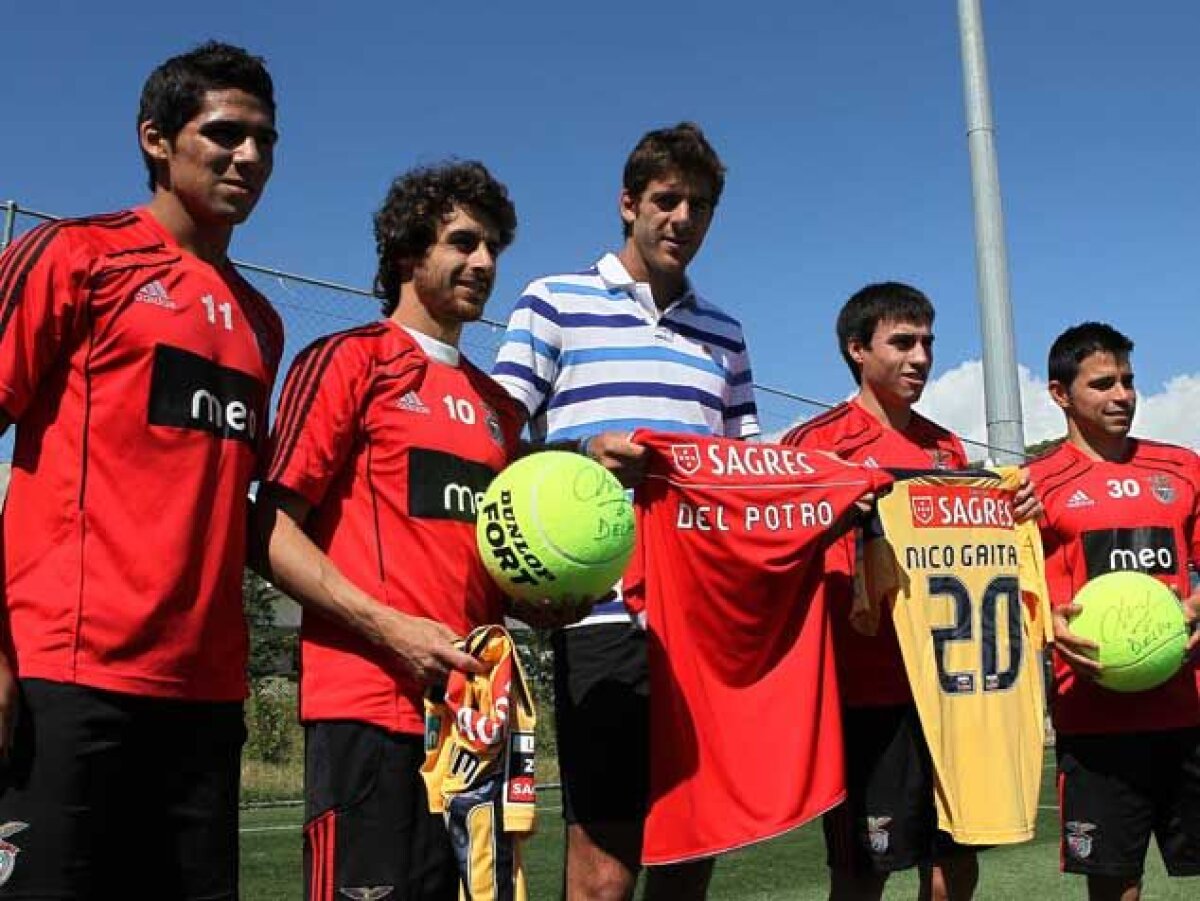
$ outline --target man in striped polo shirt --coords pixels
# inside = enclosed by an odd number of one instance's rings
[[[533,442],[572,446],[598,459],[631,487],[642,475],[643,449],[627,440],[635,427],[746,438],[759,434],[749,359],[740,323],[694,291],[685,271],[704,241],[724,184],[724,166],[696,124],[685,123],[645,134],[626,162],[620,199],[625,245],[583,272],[545,277],[531,283],[516,304],[492,374],[525,409]],[[641,840],[648,795],[648,682],[645,633],[630,620],[615,592],[578,625],[555,633],[556,723],[567,826],[567,898],[631,898],[640,865]],[[704,897],[711,872],[711,860],[686,865],[654,868],[648,875],[646,898]]]

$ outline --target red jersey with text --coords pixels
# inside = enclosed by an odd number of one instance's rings
[[[939,828],[966,844],[1000,844],[1026,841],[1033,837],[1043,765],[1044,715],[1041,652],[1048,640],[1050,614],[1040,539],[1033,523],[1014,524],[1012,501],[1022,476],[1012,466],[1005,472],[923,473],[900,479],[877,504],[878,519],[865,528],[859,614],[869,621],[889,606],[935,771],[935,799]]]
[[[17,424],[13,466],[3,518],[6,611],[18,674],[132,694],[183,699],[236,700],[245,694],[246,629],[241,605],[248,490],[267,428],[267,405],[282,346],[282,326],[272,307],[227,264],[216,268],[184,251],[146,210],[134,211],[43,225],[17,241],[0,259],[0,407]]]
[[[299,494],[313,506],[304,529],[350,581],[377,600],[404,613],[436,620],[463,635],[476,626],[503,620],[502,596],[482,566],[475,543],[476,508],[480,496],[514,451],[521,423],[512,402],[503,390],[463,358],[459,367],[431,359],[399,325],[385,320],[318,340],[298,356],[285,380],[267,479]],[[423,733],[422,686],[412,679],[394,656],[328,619],[305,612],[302,623],[301,719],[348,719],[371,723],[396,732]]]
[[[822,579],[821,554],[834,528],[857,499],[892,482],[887,472],[847,464],[830,455],[775,445],[638,430],[631,439],[648,449],[647,476],[635,495],[639,541],[625,581],[626,593],[644,600],[649,634],[651,791],[643,848],[643,862],[661,864],[707,856],[766,839],[803,823],[839,803],[845,795],[843,756],[828,749],[842,747],[842,725]]]
[[[871,467],[960,470],[969,464],[960,438],[913,411],[909,427],[902,431],[886,427],[854,399],[792,429],[781,442],[804,449],[825,450],[845,460]],[[850,613],[853,601],[853,576],[855,569],[855,543],[853,535],[848,535],[826,555],[826,576],[840,684],[844,702],[851,707],[906,704],[914,701],[893,624],[885,614],[875,634],[867,635],[853,625]]]
[[[1040,524],[1047,560],[1048,580],[1054,605],[1066,605],[1090,578],[1115,570],[1140,570],[1160,579],[1185,597],[1190,593],[1188,563],[1200,562],[1200,456],[1182,447],[1132,439],[1129,460],[1119,463],[1094,460],[1068,441],[1031,463],[1031,473],[1046,512]],[[1186,664],[1180,673],[1159,688],[1132,694],[1116,693],[1077,678],[1056,653],[1053,710],[1056,729],[1066,733],[1151,731],[1200,725],[1200,674],[1194,661]]]

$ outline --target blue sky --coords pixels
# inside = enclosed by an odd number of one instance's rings
[[[939,309],[937,370],[948,377],[930,389],[929,412],[974,435],[982,423],[973,231],[955,3],[951,0],[742,3],[285,4],[272,1],[253,4],[16,4],[4,14],[5,49],[0,77],[0,198],[64,215],[119,208],[145,198],[133,126],[142,79],[159,60],[211,36],[239,43],[266,57],[277,83],[281,137],[275,177],[254,219],[236,236],[234,256],[365,287],[375,270],[369,220],[393,175],[414,164],[453,155],[483,160],[509,187],[521,216],[517,242],[505,256],[489,315],[503,320],[525,282],[543,273],[581,268],[620,241],[616,201],[623,158],[643,131],[688,117],[702,124],[729,167],[726,193],[693,274],[698,287],[744,320],[759,383],[836,401],[850,388],[831,333],[836,309],[862,283],[891,278],[910,281],[929,293]],[[1046,346],[1063,327],[1085,318],[1106,318],[1136,338],[1138,379],[1148,399],[1142,430],[1200,446],[1200,368],[1195,355],[1200,252],[1200,5],[1193,0],[1132,4],[1124,0],[983,0],[1020,362],[1032,371],[1026,385],[1037,399]],[[1031,437],[1057,425],[1052,412],[1043,410]]]

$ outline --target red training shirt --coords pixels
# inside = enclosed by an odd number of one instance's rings
[[[710,856],[777,835],[837,805],[845,796],[841,716],[819,560],[831,529],[862,494],[889,486],[893,477],[881,470],[847,465],[833,456],[769,444],[637,430],[631,439],[647,449],[647,476],[636,492],[638,543],[624,583],[626,596],[644,604],[649,635],[651,788],[642,855],[646,864],[663,864]]]
[[[270,304],[227,264],[217,268],[186,252],[145,209],[43,225],[23,237],[0,258],[0,407],[17,424],[13,468],[3,519],[6,612],[18,675],[147,696],[202,700],[235,700],[244,697],[247,642],[242,600],[247,492],[267,430],[267,404],[282,348],[282,324]]]
[[[1066,605],[1089,579],[1113,570],[1132,569],[1154,575],[1185,597],[1190,593],[1188,563],[1200,562],[1200,458],[1190,449],[1138,439],[1132,440],[1129,460],[1118,463],[1094,460],[1068,441],[1033,462],[1029,468],[1046,512],[1040,524],[1047,565],[1047,579],[1054,606]],[[1065,733],[1151,731],[1200,725],[1200,672],[1193,661],[1167,683],[1149,691],[1127,694],[1106,690],[1089,681],[1077,679],[1056,652],[1052,707],[1056,729]]]
[[[475,522],[478,499],[515,450],[522,419],[506,392],[463,358],[457,367],[431,358],[401,326],[386,320],[319,339],[297,357],[284,383],[267,480],[300,494],[313,506],[304,530],[351,582],[379,601],[402,612],[439,621],[463,636],[478,625],[502,621],[502,597],[484,568],[476,547]],[[397,732],[423,732],[422,686],[412,679],[393,655],[326,618],[305,611],[302,622],[301,719],[348,719],[370,723]]]
[[[830,452],[845,460],[871,467],[960,470],[968,465],[967,455],[958,436],[914,412],[907,428],[901,431],[886,427],[854,398],[794,428],[783,437],[782,444]],[[855,557],[854,536],[849,534],[826,554],[826,575],[840,685],[845,704],[852,707],[896,705],[914,702],[890,611],[881,617],[876,635],[863,634],[851,625]]]

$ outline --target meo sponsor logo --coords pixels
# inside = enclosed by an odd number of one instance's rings
[[[450,453],[422,448],[413,448],[408,451],[408,494],[409,514],[414,517],[429,519],[446,519],[474,524],[486,488],[495,475],[494,470],[484,464],[463,459]]]
[[[148,424],[203,431],[220,438],[255,443],[259,437],[260,417],[266,394],[264,384],[251,375],[213,362],[204,357],[179,348],[159,344],[155,349],[148,415]]]
[[[1154,575],[1178,575],[1180,561],[1173,529],[1164,527],[1140,527],[1129,529],[1113,529],[1086,531],[1081,536],[1088,578],[1114,571],[1136,571]]]

